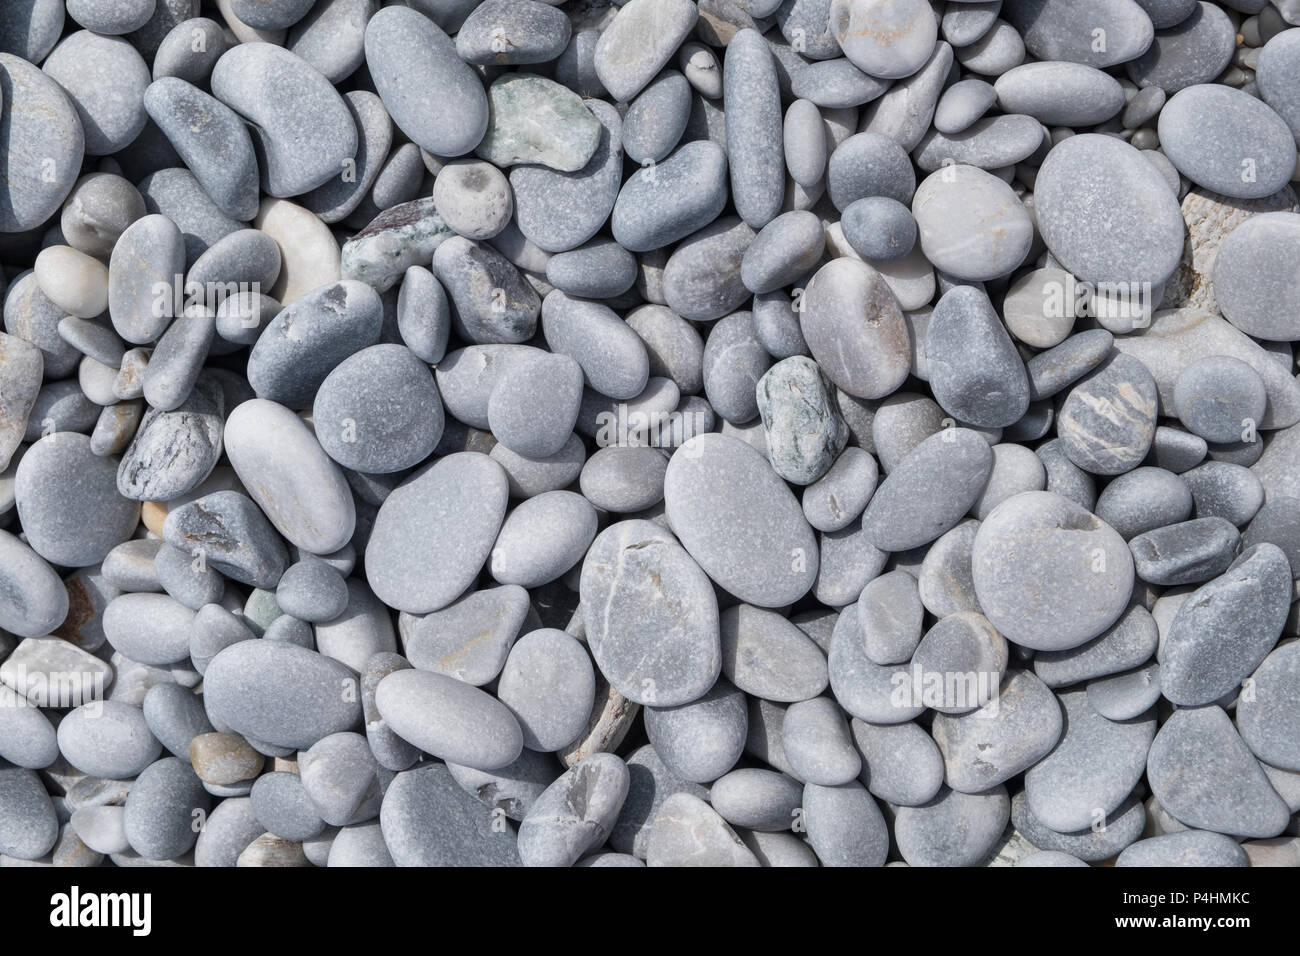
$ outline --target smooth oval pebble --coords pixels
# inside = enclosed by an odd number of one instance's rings
[[[523,636],[512,648],[498,683],[497,696],[512,712],[520,724],[525,747],[536,751],[553,752],[561,749],[578,737],[584,728],[595,697],[595,676],[590,660],[579,643],[564,632],[552,629],[542,629]]]
[[[343,664],[315,652],[285,642],[245,640],[223,649],[208,663],[204,676],[204,702],[214,725],[224,727],[270,745],[306,749],[328,734],[349,730],[362,720],[355,673]]]
[[[1186,228],[1176,199],[1167,188],[1159,172],[1136,149],[1112,137],[1082,133],[1063,140],[1050,150],[1037,175],[1034,194],[1035,219],[1045,243],[1062,265],[1081,280],[1096,283],[1122,283],[1134,295],[1149,296],[1148,287],[1160,284],[1174,272],[1181,256]],[[1105,208],[1105,216],[1093,215],[1088,211]]]
[[[19,462],[14,481],[14,496],[18,515],[32,550],[54,564],[75,567],[97,564],[117,544],[131,536],[139,518],[139,504],[118,494],[115,462],[92,453],[88,436],[70,432],[51,434],[33,444]]]
[[[638,703],[672,706],[696,700],[713,685],[721,668],[717,603],[709,579],[684,548],[658,525],[647,521],[616,522],[596,537],[584,561],[579,582],[586,639],[601,673],[625,696]],[[671,603],[662,599],[666,590],[677,596]]]
[[[351,354],[331,370],[316,391],[312,407],[313,432],[324,451],[338,464],[360,472],[383,474],[402,471],[428,458],[443,432],[444,412],[433,375],[411,350],[395,344],[378,344]]]
[[[1021,264],[1028,254],[1033,236],[1033,223],[1023,204],[1010,187],[991,174],[969,165],[952,165],[930,175],[917,188],[911,200],[911,211],[916,220],[919,244],[925,255],[935,266],[958,279],[984,281],[1008,274]]]
[[[703,435],[690,439],[672,456],[665,476],[664,495],[669,521],[688,552],[713,579],[743,601],[765,607],[778,607],[791,603],[809,590],[818,570],[818,554],[812,533],[797,502],[759,452],[735,438],[719,435]],[[727,528],[725,535],[714,528]]]
[[[902,551],[928,543],[956,525],[971,507],[983,489],[993,466],[993,453],[985,439],[970,428],[944,429],[919,443],[882,482],[863,514],[863,525],[874,545],[886,551]]]
[[[1042,651],[1063,650],[1083,644],[1111,626],[1127,606],[1133,583],[1133,559],[1123,539],[1110,527],[1077,504],[1049,491],[1030,491],[1008,498],[983,520],[974,540],[972,559],[973,580],[981,609],[1001,634],[1013,642]]]
[[[301,420],[285,407],[262,399],[254,399],[239,406],[227,419],[225,433],[226,453],[240,480],[280,533],[292,543],[314,554],[331,554],[350,540],[355,524],[355,504],[338,467],[329,459]]]
[[[376,692],[376,704],[385,720],[398,735],[431,754],[475,769],[490,770],[505,766],[518,757],[523,744],[519,722],[503,704],[476,688],[440,674],[415,670],[398,670],[381,680]]]
[[[1252,199],[1271,195],[1286,185],[1295,169],[1297,152],[1295,139],[1286,123],[1262,101],[1228,86],[1201,84],[1185,88],[1171,96],[1159,116],[1158,131],[1162,150],[1184,176],[1201,186],[1233,198]]]

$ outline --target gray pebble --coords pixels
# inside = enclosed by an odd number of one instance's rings
[[[909,866],[979,866],[1002,836],[1010,815],[1010,800],[1004,787],[998,786],[984,793],[968,794],[946,788],[924,805],[899,807],[894,818],[894,835],[901,855]]]
[[[61,86],[79,115],[85,135],[85,151],[90,156],[102,156],[117,152],[132,142],[144,127],[147,117],[142,96],[150,81],[149,70],[141,56],[130,43],[120,37],[99,35],[86,29],[70,34],[56,46],[43,63],[42,70]]]
[[[192,825],[196,812],[204,819],[211,805],[211,798],[204,790],[201,782],[186,762],[174,757],[167,757],[152,764],[141,773],[126,799],[124,829],[132,850],[147,860],[171,860],[188,852],[194,845],[198,835]]]
[[[809,841],[824,866],[882,866],[887,856],[889,837],[887,825],[874,799],[859,782],[855,781],[834,787],[826,787],[810,784],[805,785],[803,799],[804,823]]]
[[[880,485],[863,515],[863,524],[875,545],[887,551],[902,551],[928,543],[954,527],[972,506],[982,491],[993,466],[993,455],[988,443],[976,432],[964,428],[946,429],[924,440],[908,454]]]
[[[258,162],[243,120],[225,105],[184,80],[174,77],[163,77],[150,85],[144,94],[144,106],[223,213],[236,220],[249,221],[257,214],[259,202],[258,179]]]
[[[1049,126],[1087,127],[1101,123],[1116,115],[1124,106],[1124,92],[1117,80],[1098,69],[1080,63],[1060,62],[1040,62],[1020,65],[1000,75],[994,84],[999,104],[1005,113],[1026,114]]]
[[[93,455],[88,437],[73,433],[56,433],[33,444],[18,464],[14,488],[17,511],[30,546],[46,560],[73,568],[96,564],[117,544],[130,536],[139,519],[139,504],[119,495],[116,485],[116,466],[112,460]]]
[[[285,613],[311,623],[321,623],[334,620],[348,608],[348,590],[343,578],[332,568],[318,558],[308,557],[286,569],[276,586],[276,602]]]
[[[342,97],[313,67],[292,52],[270,44],[240,44],[222,55],[211,72],[212,95],[253,124],[252,135],[259,154],[263,188],[274,197],[298,196],[323,184],[342,169],[342,162],[355,156],[359,140],[358,129]]]
[[[271,745],[305,749],[327,735],[350,729],[362,720],[354,671],[334,660],[283,641],[244,641],[225,648],[210,661],[204,675],[204,699],[210,719],[219,730],[225,728]]]
[[[641,252],[669,245],[695,232],[715,219],[725,206],[727,196],[726,181],[727,157],[723,149],[712,142],[696,141],[683,145],[662,162],[634,173],[623,186],[613,207],[610,223],[614,238],[628,251]]]
[[[582,567],[581,588],[587,643],[601,671],[622,694],[639,703],[673,706],[696,700],[712,686],[721,668],[716,602],[710,582],[689,554],[658,525],[641,520],[613,524],[595,539]],[[671,604],[660,600],[662,590],[671,587],[676,598]]]
[[[1138,841],[1125,849],[1114,862],[1117,867],[1243,867],[1249,865],[1247,855],[1236,840],[1223,834],[1200,830],[1190,830],[1182,832],[1165,834]]]
[[[698,12],[696,5],[686,0],[632,0],[622,5],[618,13],[601,34],[595,49],[594,67],[600,82],[616,101],[629,102],[651,81],[668,62],[696,23]]]
[[[1233,523],[1221,517],[1202,517],[1147,531],[1133,538],[1130,543],[1136,573],[1142,580],[1159,585],[1184,585],[1204,582],[1219,575],[1233,563],[1239,542],[1239,535]]]
[[[1079,278],[1088,282],[1161,283],[1176,269],[1181,253],[1185,228],[1176,199],[1164,185],[1163,177],[1139,152],[1116,138],[1092,134],[1068,137],[1053,148],[1042,165],[1035,183],[1034,204],[1037,224],[1050,250],[1063,266]],[[1110,214],[1102,219],[1086,213],[1103,201]]]
[[[244,402],[227,419],[225,434],[226,455],[244,485],[275,527],[289,542],[314,554],[331,554],[350,540],[356,523],[354,502],[339,468],[329,459],[300,418],[281,405],[259,398]]]
[[[1003,636],[1020,645],[1044,651],[1063,650],[1077,646],[1101,634],[1119,618],[1128,602],[1133,582],[1133,560],[1122,538],[1109,526],[1072,501],[1046,490],[1019,494],[1001,503],[981,524],[973,545],[972,568],[977,597],[985,614]]]
[[[60,723],[58,734],[59,750],[67,761],[84,773],[109,779],[128,779],[136,777],[157,759],[162,747],[150,731],[141,709],[115,700],[92,702],[72,710]]]
[[[1127,721],[1137,717],[1147,711],[1156,704],[1161,695],[1159,665],[1153,663],[1134,670],[1090,681],[1087,687],[1088,702],[1102,716],[1114,721]]]
[[[150,732],[172,755],[189,760],[190,743],[197,735],[215,732],[204,711],[202,697],[176,683],[160,683],[150,688],[146,694],[142,706],[143,715]]]
[[[495,679],[504,665],[510,648],[530,614],[527,592],[514,584],[502,587],[472,592],[440,611],[420,617],[405,614],[399,615],[399,628],[407,657],[419,668],[445,674],[475,686],[482,686]]]
[[[1108,484],[1097,500],[1096,514],[1128,541],[1142,534],[1187,520],[1192,514],[1193,494],[1188,482],[1173,473],[1162,468],[1144,466],[1118,476]]]
[[[1160,652],[1162,694],[1172,702],[1186,707],[1213,703],[1237,686],[1262,662],[1281,634],[1290,598],[1291,569],[1284,553],[1273,544],[1263,543],[1247,548],[1224,573],[1202,586],[1181,606],[1162,642]]]
[[[446,767],[438,763],[397,774],[385,793],[380,816],[381,827],[388,851],[397,866],[520,866],[515,831],[509,827],[493,826],[496,818],[491,811],[457,784]]]
[[[1012,798],[1011,818],[1014,828],[1031,844],[1045,850],[1067,853],[1086,862],[1097,862],[1114,856],[1141,836],[1147,819],[1142,802],[1132,795],[1105,822],[1105,827],[1093,827],[1068,833],[1052,830],[1034,816],[1023,789]]]
[[[933,173],[922,182],[911,199],[911,210],[917,225],[919,244],[927,259],[940,269],[960,280],[983,281],[1008,274],[1023,262],[1029,252],[1033,234],[1033,223],[1023,204],[1010,187],[992,175],[969,165],[954,165]]]
[[[1226,12],[1219,7],[1209,3],[1195,3],[1188,14],[1177,22],[1158,29],[1150,46],[1144,53],[1126,64],[1127,75],[1140,87],[1157,86],[1171,95],[1189,86],[1213,82],[1229,65],[1236,47],[1236,28]]]
[[[623,761],[613,754],[598,753],[588,757],[570,769],[547,788],[535,801],[521,823],[519,833],[519,855],[525,866],[570,866],[588,851],[603,844],[617,818],[629,789],[629,772]]]
[[[1231,87],[1214,84],[1192,85],[1171,96],[1161,113],[1158,128],[1161,148],[1181,173],[1196,184],[1233,198],[1248,199],[1270,196],[1286,185],[1296,166],[1296,143],[1289,127],[1266,103]]]
[[[1253,337],[1273,341],[1300,337],[1300,330],[1295,319],[1300,300],[1286,280],[1290,263],[1294,263],[1300,244],[1300,217],[1291,212],[1267,212],[1252,216],[1229,233],[1220,244],[1214,260],[1212,275],[1214,295],[1221,313],[1235,326]]]
[[[1096,711],[1090,702],[1090,695],[1080,689],[1059,695],[1064,712],[1064,732],[1057,747],[1026,774],[1025,791],[1029,806],[1038,820],[1055,830],[1066,832],[1081,830],[1109,818],[1133,789],[1143,774],[1148,749],[1156,732],[1155,712],[1121,722],[1109,720]]]
[[[367,579],[378,597],[390,606],[413,613],[425,613],[443,608],[462,593],[478,574],[501,527],[506,505],[507,485],[504,471],[485,455],[469,452],[447,456],[396,489],[381,506],[366,549]]]
[[[444,414],[434,379],[427,366],[409,350],[400,345],[380,344],[352,353],[328,373],[316,391],[312,409],[315,434],[325,452],[337,463],[360,472],[388,474],[402,470],[427,459],[441,437]]]
[[[1289,820],[1289,809],[1274,790],[1255,759],[1223,710],[1216,706],[1180,708],[1162,725],[1150,749],[1146,771],[1153,795],[1167,812],[1188,827],[1240,836],[1267,837],[1279,835]]]
[[[897,389],[906,377],[910,366],[909,335],[897,302],[881,274],[865,263],[840,257],[820,268],[805,290],[800,315],[800,325],[809,350],[827,375],[839,388],[855,397],[871,399],[885,396]]]
[[[40,779],[33,770],[4,765],[0,769],[0,840],[0,851],[7,857],[23,860],[39,860],[53,848],[59,836],[59,824],[55,809]]]
[[[527,64],[547,62],[558,57],[569,43],[571,28],[569,18],[560,10],[535,0],[489,0],[475,8],[465,20],[456,36],[456,52],[464,62],[475,64]]]

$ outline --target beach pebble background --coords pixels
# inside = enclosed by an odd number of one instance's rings
[[[0,865],[365,866],[1300,866],[1300,201],[1300,3],[1274,0],[5,0],[0,28]]]

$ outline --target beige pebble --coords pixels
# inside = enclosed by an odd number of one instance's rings
[[[216,733],[205,733],[192,738],[189,749],[190,759],[196,773],[206,783],[216,785],[230,785],[256,776],[263,768],[265,757],[252,748],[244,738],[238,734]]]
[[[281,251],[282,261],[279,277],[268,294],[286,307],[307,292],[341,279],[340,247],[329,227],[307,209],[287,201],[268,197],[264,199],[253,224],[276,241]]]
[[[46,247],[36,257],[34,269],[37,283],[42,293],[59,308],[69,314],[82,318],[93,318],[104,313],[108,307],[108,268],[104,263],[69,246]]]
[[[265,833],[248,844],[236,861],[236,867],[308,867],[313,865],[307,858],[300,843],[283,839],[269,833]]]

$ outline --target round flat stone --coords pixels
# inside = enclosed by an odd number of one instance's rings
[[[922,806],[934,799],[943,786],[944,768],[943,759],[934,741],[926,731],[912,721],[894,724],[873,724],[854,718],[850,723],[855,744],[862,756],[863,764],[860,780],[875,797],[897,806]]]
[[[301,297],[275,316],[259,337],[249,356],[247,378],[259,397],[297,408],[307,407],[330,372],[345,359],[378,341],[383,319],[383,308],[378,294],[370,286],[353,279],[345,279],[319,288]]]
[[[532,588],[554,581],[581,562],[597,532],[597,511],[582,495],[567,491],[552,491],[535,496],[519,504],[504,521],[493,548],[487,567],[498,582]]]
[[[889,840],[888,827],[874,799],[859,782],[854,781],[835,787],[827,787],[811,784],[805,785],[803,799],[804,821],[809,842],[824,866],[856,866],[877,867],[883,865],[887,856]]]
[[[938,19],[925,0],[893,0],[883,3],[863,2],[859,0],[831,0],[829,28],[848,59],[866,74],[887,79],[908,77],[917,72],[930,57],[938,34]]]
[[[613,236],[624,248],[634,252],[642,252],[667,246],[696,231],[714,220],[727,203],[727,155],[716,143],[700,140],[683,145],[662,162],[649,169],[641,169],[633,173],[618,193],[610,221]]]
[[[1029,115],[1050,126],[1093,126],[1115,116],[1124,105],[1124,92],[1117,80],[1098,69],[1082,64],[1066,62],[1040,62],[1020,65],[1000,75],[994,85],[999,104],[1005,113]]]
[[[1151,46],[1140,56],[1126,64],[1126,70],[1131,80],[1140,87],[1158,87],[1171,95],[1189,86],[1213,82],[1228,67],[1236,48],[1236,30],[1227,13],[1215,4],[1191,3],[1189,12],[1175,24],[1159,25]]]
[[[1031,0],[1031,2],[1007,4],[1004,13],[1011,25],[1023,34],[1025,47],[1038,59],[1071,61],[1103,68],[1134,59],[1150,47],[1154,34],[1152,21],[1141,5],[1131,0],[1098,0],[1085,10],[1069,0]],[[1092,30],[1101,29],[1108,41],[1098,49]]]
[[[1042,651],[1064,650],[1084,643],[1102,633],[1120,617],[1128,603],[1133,583],[1133,560],[1123,539],[1110,527],[1077,504],[1049,491],[1024,492],[1001,503],[981,524],[974,542],[972,557],[973,580],[981,609],[1001,634],[1013,642]]]
[[[916,220],[919,242],[926,256],[935,266],[958,279],[982,281],[1008,274],[1023,262],[1028,253],[1033,235],[1033,226],[1028,212],[1010,187],[994,176],[972,166],[954,165],[933,173],[920,184],[911,203],[911,211]]]
[[[366,473],[394,473],[419,463],[430,455],[440,439],[445,416],[434,379],[427,366],[408,349],[398,344],[378,344],[352,354],[329,372],[317,390],[311,412],[316,439],[330,457],[344,467]]]
[[[1300,337],[1300,283],[1296,279],[1300,256],[1300,215],[1290,212],[1271,212],[1252,216],[1229,233],[1219,245],[1213,268],[1213,287],[1220,311],[1235,326],[1252,337],[1273,341],[1290,340]]]
[[[42,69],[63,88],[78,113],[85,136],[85,152],[96,157],[115,153],[130,144],[140,133],[148,119],[142,97],[150,81],[149,70],[141,56],[127,40],[114,36],[103,36],[88,30],[68,34],[45,60]]]

